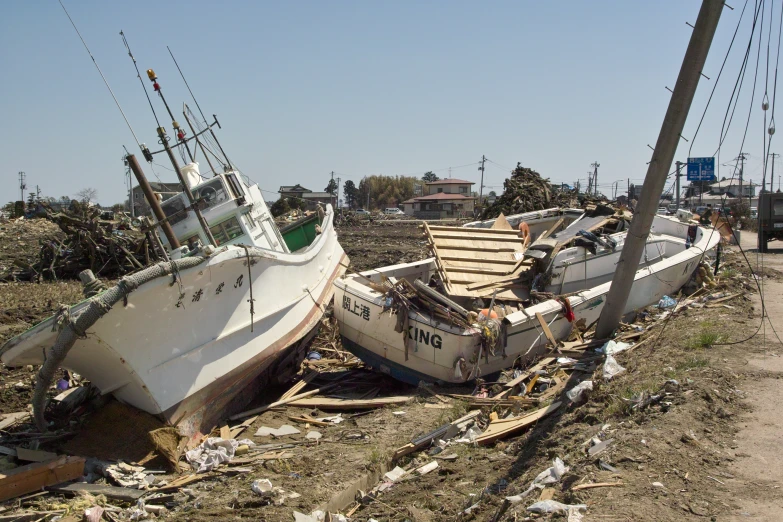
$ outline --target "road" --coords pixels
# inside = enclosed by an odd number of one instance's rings
[[[783,388],[783,378],[783,350],[768,322],[753,342],[758,343],[764,350],[748,358],[748,371],[764,370],[769,373],[767,377],[747,382],[745,391],[753,411],[745,417],[736,438],[736,454],[746,456],[738,458],[733,464],[731,473],[747,487],[746,491],[770,490],[768,495],[753,495],[754,499],[767,498],[760,501],[741,496],[734,498],[741,509],[729,520],[742,521],[772,521],[783,520],[783,505],[780,501],[780,488],[783,482],[783,410],[779,407]],[[741,244],[751,262],[783,271],[783,243],[776,241],[770,243],[770,252],[762,256],[758,253],[755,234],[748,232],[741,236]],[[762,278],[767,313],[775,330],[783,336],[783,283]],[[760,294],[752,294],[756,310],[762,310]]]

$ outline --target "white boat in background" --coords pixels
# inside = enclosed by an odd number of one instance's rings
[[[510,367],[515,361],[524,365],[546,351],[547,339],[537,316],[542,316],[555,339],[561,340],[569,337],[575,321],[584,320],[588,325],[597,320],[603,307],[626,232],[618,232],[600,238],[608,246],[596,245],[595,251],[585,246],[573,246],[557,251],[553,259],[545,260],[551,278],[541,292],[548,292],[556,296],[528,307],[511,308],[502,318],[460,326],[424,306],[409,309],[406,317],[397,317],[390,289],[404,279],[412,285],[417,279],[426,285],[439,271],[437,258],[380,268],[357,275],[346,275],[335,282],[335,315],[338,321],[344,347],[359,357],[368,365],[399,380],[415,384],[421,381],[460,383]],[[674,293],[686,283],[697,268],[704,253],[716,248],[721,236],[710,229],[687,224],[662,216],[656,216],[625,312],[631,312],[657,302],[665,295]],[[553,211],[525,214],[518,220],[529,224],[531,232],[541,230],[537,219],[547,220],[548,225],[559,219]],[[559,233],[567,239],[589,218],[574,215],[570,225]],[[445,295],[455,303],[453,307],[444,306],[446,317],[454,313],[456,306],[470,307],[468,298]],[[497,320],[496,339],[487,347],[484,324]],[[476,231],[491,227],[492,222],[469,224]],[[536,243],[545,244],[546,239],[533,242],[525,253],[534,254]]]

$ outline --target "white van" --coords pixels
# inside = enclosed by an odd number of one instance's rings
[[[404,212],[398,208],[385,208],[384,210],[384,214],[389,215],[404,215]]]

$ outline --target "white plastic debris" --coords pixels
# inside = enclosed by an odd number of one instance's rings
[[[316,420],[323,422],[330,422],[334,424],[338,424],[344,420],[346,419],[342,418],[342,414],[337,414],[337,415],[319,418]]]
[[[280,437],[284,436],[297,434],[302,433],[298,429],[290,425],[283,425],[278,428],[272,428],[263,426],[259,428],[255,434],[258,437],[271,435],[275,437]]]
[[[307,433],[305,437],[310,440],[316,440],[316,441],[322,438],[322,434],[318,431],[312,430]]]
[[[209,471],[217,467],[221,464],[229,461],[234,457],[237,447],[241,445],[254,446],[254,442],[248,439],[244,439],[239,441],[232,439],[225,440],[216,436],[215,438],[209,438],[199,446],[189,451],[185,454],[187,460],[191,466],[197,473],[201,473]]]
[[[317,518],[310,515],[307,515],[297,511],[293,512],[295,522],[320,522]]]
[[[581,402],[585,398],[588,392],[593,390],[593,381],[587,380],[580,383],[566,393],[568,399],[572,402]]]
[[[559,357],[556,362],[560,365],[562,366],[567,365],[572,365],[578,362],[577,360],[569,357]]]
[[[406,412],[401,410],[396,411],[392,412],[393,415],[397,416],[401,416],[406,414]]]
[[[587,506],[584,504],[568,505],[552,500],[543,500],[535,503],[527,507],[527,511],[535,513],[564,513],[569,514],[573,511],[586,510]]]
[[[559,457],[556,457],[553,462],[553,466],[540,473],[532,482],[529,488],[519,495],[513,497],[509,497],[509,500],[515,503],[520,501],[536,488],[543,489],[544,485],[555,483],[560,481],[562,477],[569,469]],[[515,502],[510,499],[520,497]]]
[[[475,441],[475,440],[482,432],[478,427],[472,426],[464,433],[462,437],[454,440],[454,442],[459,443],[471,443]]]
[[[421,475],[424,475],[438,468],[439,466],[438,462],[436,461],[432,461],[427,464],[417,469],[415,471]]]
[[[385,478],[391,482],[395,482],[404,475],[406,474],[406,471],[398,466],[392,470],[384,474],[384,478]]]
[[[619,375],[620,375],[627,370],[619,364],[612,355],[608,355],[604,363],[603,374],[603,380],[608,381]]]
[[[623,342],[619,342],[612,340],[610,340],[599,349],[596,351],[608,355],[612,355],[626,350],[631,347],[631,344]]]
[[[264,496],[271,495],[273,491],[273,486],[270,480],[266,479],[255,480],[252,484],[251,489],[256,494]]]

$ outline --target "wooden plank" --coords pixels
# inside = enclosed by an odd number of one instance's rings
[[[247,419],[239,425],[238,425],[231,429],[230,438],[235,439],[248,427],[259,417],[257,415]]]
[[[600,483],[590,483],[582,484],[575,486],[570,490],[574,491],[605,487],[623,487],[626,485],[621,482],[604,482]]]
[[[741,293],[738,293],[731,295],[711,301],[704,307],[709,308],[714,308],[720,303],[733,299],[742,295],[744,295]]]
[[[437,246],[435,246],[430,230],[426,222],[424,225],[426,234],[428,235],[432,244],[432,250],[434,255],[436,259],[436,265],[438,266],[440,274],[442,278],[446,284],[451,284],[451,282],[443,261],[440,257]]]
[[[524,243],[523,240],[518,236],[518,232],[513,235],[501,236],[482,235],[470,233],[470,229],[459,229],[463,232],[459,235],[439,233],[430,234],[435,239],[439,239],[465,241],[478,241],[501,242],[508,242],[519,243],[521,247]]]
[[[23,422],[31,417],[31,413],[26,411],[22,412],[15,412],[6,414],[2,416],[2,419],[0,419],[0,430],[5,429],[19,422]]]
[[[467,231],[472,233],[477,231],[481,233],[491,234],[510,235],[518,236],[519,231],[514,229],[508,230],[486,228],[468,227],[456,227],[432,225],[428,225],[430,230],[441,231],[463,232]]]
[[[77,494],[88,493],[94,495],[103,495],[109,498],[121,500],[129,502],[134,502],[149,491],[143,490],[133,489],[100,484],[94,484],[77,482],[67,484],[48,487],[47,490],[62,493],[70,493]]]
[[[486,431],[474,440],[479,444],[488,444],[513,434],[527,427],[532,425],[542,418],[557,410],[561,404],[559,401],[545,408],[542,408],[523,416],[512,419],[506,419],[500,422],[496,421],[491,422]]]
[[[493,264],[516,265],[518,261],[511,259],[495,259],[483,257],[479,258],[475,258],[462,256],[456,256],[442,255],[441,258],[445,261],[475,262],[488,263]]]
[[[261,413],[270,409],[280,406],[320,393],[323,389],[315,389],[283,400],[277,401],[268,405],[239,413],[230,417],[230,420],[235,420],[240,419]]]
[[[408,396],[395,396],[391,397],[386,397],[370,399],[360,399],[354,400],[350,399],[320,398],[322,397],[306,398],[300,399],[289,403],[289,406],[307,408],[312,408],[317,407],[331,409],[344,409],[348,410],[355,409],[370,409],[379,408],[390,405],[396,405],[408,403],[413,398]]]
[[[553,348],[556,348],[558,345],[557,341],[554,337],[546,321],[543,316],[539,312],[535,312],[535,315],[544,332],[544,333],[548,340],[552,345]]]
[[[308,384],[314,380],[320,373],[317,371],[312,370],[305,374],[294,386],[281,396],[279,400],[284,400],[297,394]]]
[[[56,459],[59,456],[55,453],[37,450],[32,450],[21,447],[16,448],[17,459],[21,461],[30,462],[43,462]]]
[[[231,431],[228,425],[223,425],[220,429],[220,438],[224,440],[229,440],[231,437]]]
[[[288,419],[295,422],[304,423],[310,424],[318,426],[331,426],[334,424],[329,422],[319,421],[315,419],[311,419],[302,417],[289,416]]]
[[[511,253],[519,251],[515,248],[511,247],[489,247],[485,248],[482,248],[481,251],[489,253]],[[438,249],[443,250],[474,251],[478,251],[476,247],[468,245],[460,245],[448,246],[440,245]]]
[[[84,472],[85,459],[81,457],[69,456],[63,456],[55,460],[39,463],[35,463],[19,467],[0,474],[0,501],[7,500],[18,496],[37,491],[44,487],[66,482],[81,477]]]
[[[492,275],[501,276],[506,275],[508,271],[479,268],[465,267],[453,265],[448,265],[446,269],[450,272],[466,273],[477,274]]]
[[[554,225],[540,235],[537,239],[537,240],[544,239],[548,237],[553,233],[557,231],[557,229],[564,221],[564,217],[561,217]]]

